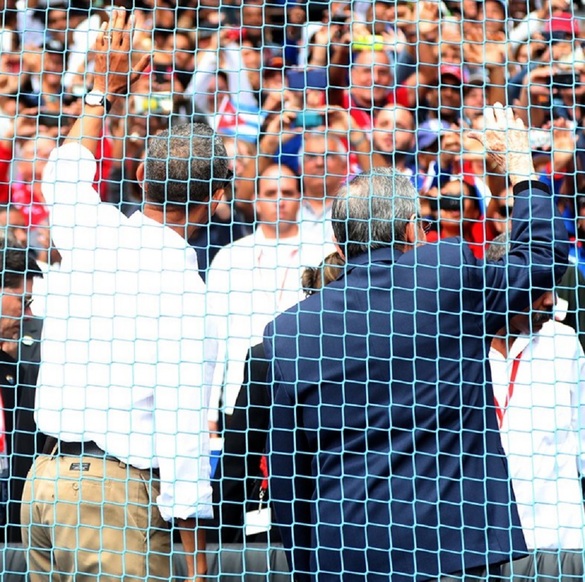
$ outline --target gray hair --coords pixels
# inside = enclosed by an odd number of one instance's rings
[[[507,254],[509,250],[510,244],[510,240],[509,233],[505,232],[500,234],[491,241],[486,251],[485,256],[485,261],[495,262],[499,260]]]
[[[413,215],[419,214],[419,207],[416,190],[407,176],[396,173],[393,169],[380,167],[355,177],[346,185],[341,187],[337,196],[333,201],[332,214],[333,231],[339,245],[343,247],[346,258],[350,258],[377,248],[405,242],[407,225]]]
[[[207,125],[199,123],[177,125],[150,138],[148,144],[145,168],[146,197],[149,202],[182,206],[209,201],[215,191],[227,186],[231,180],[226,149],[222,139]]]

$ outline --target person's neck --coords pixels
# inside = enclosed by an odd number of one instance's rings
[[[473,234],[474,222],[468,220],[462,219],[462,231],[463,239],[470,243],[476,242],[474,240]]]
[[[408,154],[401,153],[397,152],[394,152],[384,155],[384,157],[394,168],[396,170],[399,172],[404,172],[407,168],[407,164]]]
[[[62,92],[62,87],[61,82],[48,82],[44,80],[41,84],[41,92],[45,95],[60,95]]]
[[[445,225],[444,221],[439,220],[438,224],[439,230],[439,234],[440,238],[461,237],[461,230],[459,224],[451,224]]]
[[[299,232],[298,224],[286,223],[281,224],[280,222],[276,224],[262,224],[260,228],[262,235],[267,239],[273,240],[278,239],[289,239],[297,236]]]
[[[312,211],[316,214],[321,214],[325,212],[332,203],[332,198],[325,195],[319,196],[304,195],[304,203],[311,207]]]
[[[144,206],[143,213],[146,217],[174,231],[186,240],[190,239],[195,232],[203,223],[199,223],[196,218],[190,217],[189,222],[185,213],[182,209],[170,207],[163,207],[146,203]]]
[[[497,351],[506,358],[510,352],[512,347],[518,336],[514,333],[511,333],[510,330],[504,329],[494,336],[491,343],[491,347]]]

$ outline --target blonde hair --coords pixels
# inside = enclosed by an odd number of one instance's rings
[[[345,264],[344,258],[336,251],[326,257],[319,266],[306,268],[303,273],[301,279],[302,285],[306,296],[310,296],[314,293],[338,278],[342,271]]]

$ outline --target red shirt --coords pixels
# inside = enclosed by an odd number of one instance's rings
[[[490,239],[489,235],[486,232],[488,226],[482,216],[480,220],[475,222],[470,230],[470,236],[464,239],[472,252],[477,259],[483,259],[484,257],[486,245],[486,240]],[[427,243],[436,243],[441,238],[437,230],[433,230],[427,234],[426,239]]]
[[[6,202],[9,200],[19,206],[22,213],[31,227],[48,224],[49,213],[42,195],[33,192],[31,184],[20,182],[15,182],[7,185]],[[94,179],[94,186],[100,195],[103,201],[107,201],[108,179],[111,171],[112,163],[111,153],[112,147],[110,138],[104,137],[98,144],[96,152],[97,169]],[[0,174],[0,196],[2,193],[1,187],[4,182]],[[0,162],[0,173],[2,169],[2,165]]]
[[[342,108],[349,111],[352,117],[361,129],[366,130],[371,130],[373,125],[373,120],[370,110],[359,107],[351,97],[351,92],[348,90],[343,92]],[[410,88],[405,86],[400,86],[389,93],[383,106],[396,104],[408,107],[409,102],[408,95]]]

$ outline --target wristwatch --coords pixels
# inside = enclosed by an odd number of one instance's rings
[[[103,106],[107,114],[109,112],[113,104],[106,98],[105,94],[100,91],[94,90],[85,95],[85,104],[89,106]]]

